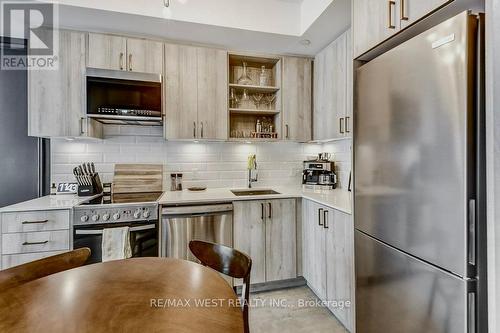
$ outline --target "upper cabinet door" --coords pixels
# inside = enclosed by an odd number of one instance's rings
[[[102,136],[102,126],[94,121],[86,118],[85,81],[85,51],[86,42],[85,33],[65,31],[59,31],[59,45],[58,70],[34,70],[28,71],[28,91],[29,135],[39,137],[72,137],[87,136],[98,137]]]
[[[198,111],[197,74],[197,48],[189,46],[170,44],[165,44],[165,81],[164,85],[165,89],[165,119],[164,126],[166,139],[193,139],[198,138],[199,130],[197,115]]]
[[[329,135],[327,139],[334,139],[343,137],[345,134],[345,117],[347,106],[347,36],[348,32],[343,34],[335,41],[331,59],[332,84],[330,92],[332,95],[332,109],[331,111],[334,115],[334,121],[328,131]]]
[[[352,25],[354,38],[353,42],[354,52],[356,58],[385,40],[400,30],[399,0],[353,0],[353,20]],[[426,2],[429,0],[412,0],[416,2]]]
[[[227,92],[228,68],[227,64],[228,58],[226,51],[207,48],[197,48],[197,86],[198,94],[197,98],[198,120],[198,134],[200,139],[211,139],[226,140],[228,137],[228,125],[227,121],[228,117],[227,108]]]
[[[313,140],[328,140],[337,137],[339,120],[337,118],[337,104],[342,103],[337,98],[337,92],[334,90],[342,83],[336,82],[338,79],[337,59],[338,45],[337,39],[319,53],[315,58],[314,71],[314,102],[313,125]],[[345,96],[341,98],[345,102]]]
[[[352,31],[348,30],[345,35],[346,39],[346,83],[346,106],[344,130],[345,136],[349,137],[353,137],[353,80],[354,66],[352,44]]]
[[[283,57],[283,92],[284,96],[283,101],[283,139],[290,140],[301,142],[306,142],[312,140],[312,63],[311,59],[294,57]]]
[[[147,73],[160,74],[163,72],[163,43],[149,40],[128,38],[127,41],[127,70],[130,71]]]
[[[443,5],[452,1],[448,0],[400,0],[400,8],[401,28],[404,28],[412,24],[419,19]]]
[[[127,70],[127,61],[126,38],[117,36],[89,33],[88,42],[88,50],[87,67],[114,70]]]

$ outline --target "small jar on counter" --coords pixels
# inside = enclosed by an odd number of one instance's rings
[[[177,175],[176,173],[176,190],[178,191],[182,191],[183,188],[182,183],[182,179],[183,175],[182,173],[178,173]]]

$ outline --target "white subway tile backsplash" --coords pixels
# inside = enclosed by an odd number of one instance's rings
[[[74,181],[72,171],[75,166],[83,162],[94,162],[102,180],[106,182],[112,181],[115,163],[152,163],[164,165],[164,189],[170,188],[170,173],[183,173],[184,187],[195,186],[243,188],[247,186],[247,159],[249,154],[257,154],[259,180],[254,186],[300,185],[302,170],[304,160],[321,152],[332,152],[341,188],[346,188],[351,168],[351,140],[344,140],[323,144],[303,144],[287,142],[263,143],[201,142],[167,141],[163,140],[161,127],[107,126],[105,128],[105,139],[96,142],[80,141],[68,141],[60,139],[51,139],[52,169],[52,182]]]

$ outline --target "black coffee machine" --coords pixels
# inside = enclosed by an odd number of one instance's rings
[[[317,160],[305,161],[304,160],[303,180],[303,185],[319,186],[322,188],[335,189],[337,184],[337,177],[334,171],[335,167],[334,162],[326,160],[318,159]]]

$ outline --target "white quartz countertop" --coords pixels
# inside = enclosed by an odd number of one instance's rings
[[[158,201],[160,205],[179,205],[222,202],[229,202],[247,200],[264,200],[290,198],[301,198],[308,199],[351,215],[352,209],[351,193],[343,190],[320,190],[302,189],[302,187],[271,187],[280,194],[239,196],[234,195],[229,188],[221,188],[207,189],[203,191],[195,192],[187,190],[173,192],[171,191],[164,192]],[[54,195],[46,196],[12,205],[0,208],[0,213],[7,212],[34,211],[70,209],[96,197],[78,197],[77,195],[66,194],[62,195]],[[255,191],[260,188],[254,188]]]
[[[352,207],[351,192],[340,190],[317,190],[303,189],[301,187],[278,187],[266,188],[279,192],[279,194],[263,195],[235,196],[229,188],[221,188],[207,189],[203,191],[191,191],[187,190],[179,191],[167,191],[159,198],[159,204],[164,206],[175,205],[195,204],[202,203],[229,202],[247,200],[264,200],[290,198],[302,198],[311,200],[337,210],[350,214],[352,213]],[[252,190],[258,190],[262,188],[255,188]]]
[[[52,210],[71,209],[75,206],[92,199],[100,195],[98,195],[87,197],[79,197],[75,194],[61,194],[59,195],[49,195],[31,200],[8,206],[0,208],[0,213],[7,212],[31,211]]]

